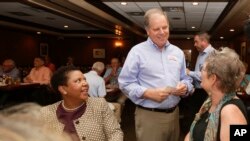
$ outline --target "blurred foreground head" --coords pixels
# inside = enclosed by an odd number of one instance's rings
[[[53,131],[49,130],[46,126],[46,124],[39,120],[40,116],[40,106],[36,104],[32,103],[26,103],[24,104],[19,105],[0,111],[0,141],[70,141],[70,138],[66,135],[58,134]]]

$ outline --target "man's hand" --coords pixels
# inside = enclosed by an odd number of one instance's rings
[[[156,89],[151,88],[153,89],[147,89],[144,93],[143,97],[147,99],[149,99],[160,103],[161,102],[168,98],[169,94],[170,96],[170,91],[168,89],[164,88],[154,88]]]
[[[186,94],[187,90],[188,90],[186,85],[183,83],[178,83],[175,90],[171,93],[174,95],[181,96]]]

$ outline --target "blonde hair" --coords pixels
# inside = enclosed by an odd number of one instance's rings
[[[38,105],[33,103],[26,103],[24,104],[18,105],[7,109],[0,112],[0,141],[9,141],[7,140],[16,141],[71,141],[70,137],[68,135],[64,134],[55,133],[55,131],[52,131],[47,128],[46,123],[42,122],[40,119],[40,112],[41,106]]]
[[[235,92],[235,91],[239,86],[240,82],[243,78],[245,74],[245,72],[243,70],[244,66],[237,53],[233,50],[227,47],[223,48],[219,49],[221,50],[215,50],[211,53],[209,55],[206,59],[205,64],[206,62],[206,67],[205,69],[207,72],[209,78],[212,74],[214,74],[218,77],[219,81],[218,82],[218,86],[222,91],[223,92],[228,93]]]

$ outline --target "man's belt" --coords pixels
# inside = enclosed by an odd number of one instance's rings
[[[145,110],[156,112],[162,112],[167,113],[171,113],[175,110],[177,106],[171,107],[173,108],[164,109],[150,108],[145,107],[138,105],[137,106],[137,107]]]

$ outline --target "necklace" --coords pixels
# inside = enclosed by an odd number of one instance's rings
[[[78,109],[84,105],[84,102],[79,106],[75,108],[69,109],[71,108],[66,108],[65,104],[64,106],[64,101],[62,101],[62,105],[63,109],[65,109],[67,111],[74,111]]]

